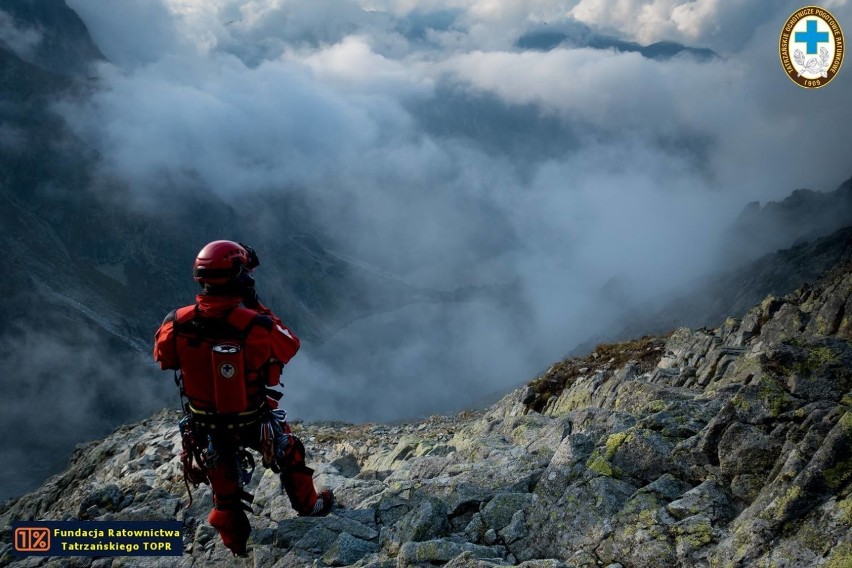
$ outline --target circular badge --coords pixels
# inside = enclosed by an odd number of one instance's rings
[[[795,11],[788,19],[782,28],[779,47],[782,66],[792,81],[804,88],[818,88],[827,85],[838,73],[843,61],[845,45],[841,28],[834,16],[822,7],[808,6]]]
[[[219,371],[222,377],[226,379],[230,379],[235,375],[236,369],[232,364],[228,363],[224,363],[219,367]]]

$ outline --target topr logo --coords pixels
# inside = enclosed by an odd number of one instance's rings
[[[790,79],[803,88],[818,88],[826,85],[838,74],[843,61],[845,46],[841,27],[833,15],[823,8],[815,6],[807,6],[796,11],[787,20],[782,28],[779,47],[782,66]]]
[[[219,368],[219,372],[223,378],[228,379],[232,378],[235,374],[236,370],[235,366],[229,363],[223,363]]]

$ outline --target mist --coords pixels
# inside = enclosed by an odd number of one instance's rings
[[[717,244],[746,202],[782,198],[798,186],[828,191],[848,177],[850,140],[848,103],[852,73],[842,71],[827,88],[807,92],[788,81],[778,63],[777,35],[795,3],[580,0],[565,2],[491,0],[398,2],[127,0],[119,11],[107,0],[70,0],[108,61],[97,68],[98,89],[85,101],[68,101],[56,107],[78,137],[101,155],[100,175],[132,188],[133,206],[157,211],[186,191],[202,189],[237,206],[266,191],[300,197],[337,251],[415,286],[448,292],[461,288],[473,291],[457,302],[425,302],[356,321],[319,345],[306,344],[285,372],[291,415],[308,419],[394,420],[474,406],[527,380],[579,344],[606,332],[631,313],[661,301],[697,278],[727,266]],[[640,54],[562,45],[548,51],[521,51],[515,44],[524,31],[545,26],[571,32],[581,24],[597,33],[644,43],[668,39],[715,50],[719,57],[706,61],[682,54],[667,60],[648,59]],[[841,22],[852,20],[846,1],[825,4]],[[263,295],[263,264],[256,274]],[[265,221],[269,233],[281,229]]]
[[[5,442],[0,448],[0,502],[29,489],[66,464],[76,443],[105,436],[118,424],[141,419],[166,406],[177,406],[178,395],[170,376],[161,376],[150,362],[128,349],[118,350],[103,333],[81,326],[57,333],[57,328],[48,325],[43,328],[16,328],[0,338],[0,391],[12,394],[0,400],[0,434]],[[121,358],[109,355],[121,352]]]

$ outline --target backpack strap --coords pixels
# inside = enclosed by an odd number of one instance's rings
[[[163,324],[171,320],[173,326],[172,333],[174,345],[174,354],[178,365],[174,368],[174,381],[179,391],[182,407],[185,393],[182,374],[180,370],[178,343],[178,327],[179,323],[184,323],[193,317],[196,309],[198,305],[190,305],[171,311],[164,320]],[[190,495],[190,504],[191,502],[191,493]]]
[[[188,321],[194,317],[196,313],[198,308],[197,303],[192,305],[186,306],[178,309],[173,312],[173,321],[177,324],[184,323]]]
[[[229,324],[241,332],[246,338],[254,325],[256,317],[261,314],[246,308],[236,307],[229,312],[225,319]]]
[[[225,318],[228,323],[241,332],[241,339],[244,341],[250,333],[253,327],[257,325],[271,332],[274,325],[272,319],[268,316],[247,308],[237,307],[230,311]]]
[[[166,317],[166,321],[172,321],[173,325],[172,333],[174,342],[174,350],[177,358],[179,354],[178,345],[178,327],[180,324],[184,324],[193,318],[197,310],[197,305],[189,305],[170,312]],[[178,380],[176,375],[176,381]]]

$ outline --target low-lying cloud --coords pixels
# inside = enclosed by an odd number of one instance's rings
[[[33,27],[22,25],[18,22],[11,15],[0,9],[0,42],[4,43],[16,53],[20,57],[25,60],[30,60],[35,54],[36,49],[42,41],[42,33],[37,29]]]
[[[120,422],[142,419],[178,398],[170,377],[160,377],[150,362],[124,349],[122,360],[109,355],[116,352],[104,337],[80,325],[72,333],[57,333],[56,329],[14,328],[0,338],[0,392],[7,393],[0,402],[0,434],[4,442],[0,449],[0,501],[33,488],[34,484],[65,464],[74,445],[80,441],[105,436]]]

